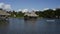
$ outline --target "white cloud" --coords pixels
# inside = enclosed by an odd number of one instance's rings
[[[45,8],[42,10],[48,10],[50,8]]]
[[[4,7],[4,3],[0,3],[0,8],[3,8]]]
[[[39,11],[40,10],[34,9],[31,10],[35,11]]]
[[[4,8],[7,9],[11,9],[11,5],[7,4],[7,6],[6,4]]]
[[[33,10],[36,11],[40,11],[38,10]]]
[[[20,9],[16,10],[19,11],[23,11]]]
[[[28,12],[30,10],[26,9],[18,9],[17,12],[22,11],[24,14],[24,12]]]
[[[42,11],[50,9],[48,8],[44,8],[43,10],[39,10]]]
[[[22,12],[25,13],[23,12],[28,12],[28,9],[23,9]]]
[[[35,10],[33,7],[32,10]]]
[[[11,5],[10,4],[0,3],[0,8],[4,9],[5,10],[11,10]]]
[[[57,9],[52,9],[55,10]]]

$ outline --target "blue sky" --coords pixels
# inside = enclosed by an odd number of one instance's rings
[[[40,10],[46,8],[53,8],[51,9],[55,8],[59,8],[60,6],[60,0],[0,0],[0,3],[10,4],[12,9],[14,10],[23,9],[29,9],[29,10],[33,8],[36,9]]]

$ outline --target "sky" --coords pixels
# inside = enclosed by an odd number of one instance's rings
[[[0,8],[4,7],[2,8],[6,9],[19,10],[25,10],[23,9],[28,10],[26,9],[30,10],[32,9],[35,10],[41,10],[51,8],[52,9],[56,8],[60,8],[60,0],[0,0]],[[3,7],[3,5],[4,5],[4,6]]]

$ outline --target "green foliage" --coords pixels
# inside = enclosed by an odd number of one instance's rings
[[[55,12],[57,16],[60,16],[60,8],[57,8]]]
[[[16,17],[14,16],[19,17],[23,17],[24,15],[24,13],[20,12],[22,11],[18,12],[12,11],[14,12],[8,12],[12,15],[9,17]]]
[[[42,17],[51,18],[56,18],[57,15],[59,18],[60,14],[60,8],[55,9],[57,10],[47,9],[49,10],[39,11],[35,13],[38,15],[40,16],[38,17]]]
[[[56,18],[57,15],[59,18],[60,14],[60,8],[56,8],[56,10],[48,9],[49,10],[39,11],[34,12],[38,15],[39,15],[39,17],[51,18]],[[14,17],[14,14],[17,18],[20,17],[24,17],[24,13],[22,13],[22,11],[17,12],[13,11],[14,12],[9,11],[8,13],[12,14],[11,15],[10,17]]]
[[[23,17],[24,15],[24,13],[20,12],[18,12],[16,16],[19,17]]]

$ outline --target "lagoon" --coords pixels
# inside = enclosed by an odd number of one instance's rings
[[[0,25],[0,34],[60,34],[60,19],[54,19],[42,18],[43,19],[40,18],[32,20],[24,20],[24,18],[9,18],[9,23],[7,24]],[[54,21],[49,21],[49,20],[53,20]],[[47,22],[47,20],[48,20],[48,21]]]

